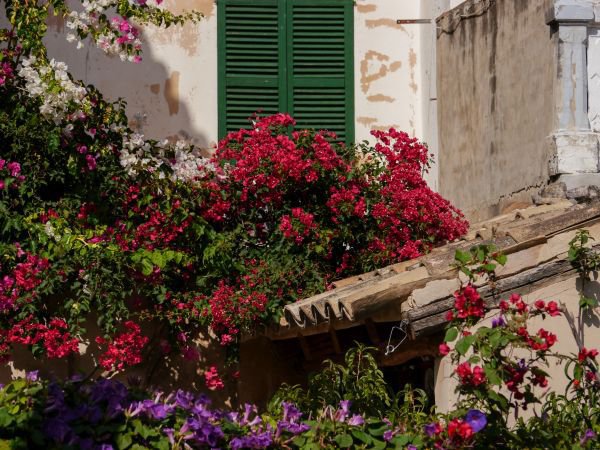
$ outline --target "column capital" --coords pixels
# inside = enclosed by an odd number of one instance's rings
[[[549,24],[567,25],[572,24],[584,24],[595,21],[594,6],[586,0],[555,0],[553,5],[546,14],[546,22]]]

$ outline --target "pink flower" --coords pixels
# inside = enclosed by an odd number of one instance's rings
[[[14,177],[18,176],[21,170],[20,164],[16,162],[10,162],[9,164],[8,162],[7,168],[11,176]]]
[[[224,388],[224,384],[218,373],[218,372],[215,366],[211,366],[204,374],[205,378],[205,383],[208,389],[213,390],[219,390]]]
[[[87,154],[86,157],[86,161],[88,169],[88,170],[93,171],[95,170],[97,166],[97,162],[95,157],[89,154]]]

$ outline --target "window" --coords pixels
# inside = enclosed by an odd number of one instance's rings
[[[263,115],[288,111],[296,120],[299,127],[328,129],[337,133],[340,139],[350,143],[354,139],[353,22],[353,0],[218,0],[219,106],[219,134],[222,138],[227,132],[248,127],[248,117],[258,110]]]

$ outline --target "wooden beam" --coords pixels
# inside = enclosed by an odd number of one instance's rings
[[[310,348],[306,339],[303,335],[298,335],[299,342],[304,355],[305,360],[310,361],[312,360],[312,355],[310,349]]]
[[[435,357],[439,355],[439,344],[443,341],[443,336],[439,334],[425,337],[416,341],[405,341],[398,349],[388,356],[382,355],[379,359],[380,366],[395,366],[403,364],[414,358],[427,356],[431,357]]]
[[[364,320],[364,324],[367,330],[367,331],[369,338],[374,345],[378,347],[381,342],[381,340],[375,324],[371,318]]]
[[[336,330],[334,328],[330,328],[329,333],[329,334],[331,338],[334,350],[336,354],[341,354],[342,350],[339,341]]]
[[[568,260],[554,260],[495,282],[499,298],[513,292],[523,295],[527,294],[542,287],[562,281],[577,274]],[[439,300],[414,310],[408,312],[407,317],[410,323],[409,328],[412,340],[421,335],[430,334],[441,329],[446,323],[446,313],[453,307],[454,301],[453,296],[448,296]],[[493,298],[492,291],[489,286],[484,286],[478,291],[486,303],[489,310],[498,306]]]

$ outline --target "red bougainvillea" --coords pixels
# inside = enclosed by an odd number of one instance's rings
[[[141,335],[141,327],[132,321],[126,321],[123,325],[128,331],[122,333],[115,336],[110,340],[100,337],[96,337],[96,342],[102,346],[106,346],[106,350],[99,358],[99,365],[106,370],[120,370],[127,366],[139,364],[142,360],[141,352],[150,339]]]

